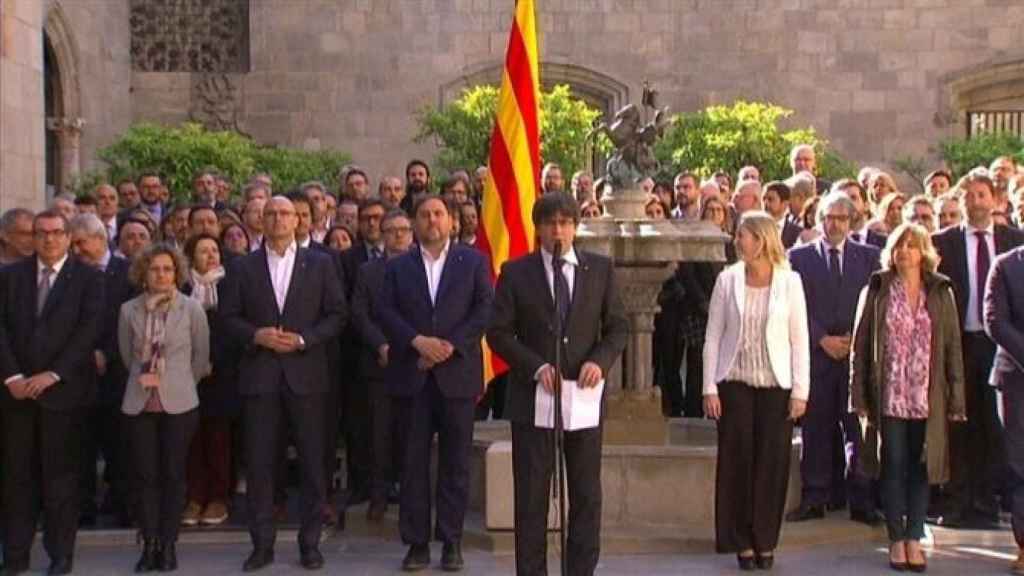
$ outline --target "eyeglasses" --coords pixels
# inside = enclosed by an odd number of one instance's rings
[[[830,215],[825,215],[824,219],[826,222],[841,223],[845,223],[850,221],[850,216],[846,215]]]
[[[41,239],[48,238],[59,238],[63,237],[68,233],[62,229],[58,229],[56,230],[37,230],[33,232],[34,236]]]
[[[407,234],[412,232],[412,227],[408,226],[396,226],[383,229],[382,228],[382,232],[386,234]]]

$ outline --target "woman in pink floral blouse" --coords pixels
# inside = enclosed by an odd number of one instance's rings
[[[898,226],[889,237],[881,256],[882,269],[873,275],[860,299],[851,364],[851,403],[867,429],[862,461],[866,473],[880,477],[890,542],[890,566],[897,570],[925,571],[927,562],[920,546],[930,485],[948,481],[949,470],[946,421],[964,419],[964,388],[959,321],[950,279],[935,272],[939,260],[925,227],[910,223]],[[881,450],[876,450],[880,432]]]

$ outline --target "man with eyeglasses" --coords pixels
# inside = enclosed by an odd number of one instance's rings
[[[381,522],[387,509],[388,501],[397,499],[396,485],[400,479],[402,448],[404,441],[401,426],[395,425],[405,419],[397,416],[394,409],[400,407],[385,392],[385,369],[388,364],[389,344],[381,328],[376,314],[384,284],[386,259],[375,259],[362,264],[351,301],[352,323],[357,333],[360,351],[359,360],[359,371],[363,377],[363,383],[369,394],[372,463],[369,490],[370,504],[366,518],[372,522]],[[387,213],[381,223],[386,258],[390,259],[408,251],[413,239],[411,221],[404,211],[395,209]]]
[[[346,370],[341,382],[343,417],[346,438],[347,486],[346,505],[353,506],[368,501],[370,494],[371,462],[370,439],[370,401],[367,387],[359,370]],[[341,255],[341,262],[346,282],[347,298],[351,301],[354,289],[359,280],[362,266],[368,262],[384,259],[385,255],[381,229],[381,223],[386,211],[383,201],[375,196],[363,201],[359,208],[357,219],[359,242]],[[359,339],[354,324],[350,324],[342,337],[342,365],[347,366],[357,366],[359,362]]]
[[[803,445],[801,464],[802,495],[800,507],[786,516],[788,522],[824,518],[825,509],[840,509],[849,503],[851,519],[869,524],[876,524],[880,520],[870,494],[870,482],[857,473],[857,459],[860,447],[859,423],[855,415],[848,411],[849,377],[849,358],[855,313],[860,293],[872,274],[879,268],[880,251],[876,247],[849,241],[849,230],[857,208],[848,195],[837,191],[829,194],[820,201],[817,216],[824,232],[823,236],[812,242],[792,249],[788,255],[792,268],[801,275],[806,297],[811,348],[811,390],[806,413],[801,420]]]
[[[96,370],[93,351],[102,327],[105,290],[103,273],[71,256],[67,219],[55,211],[43,211],[33,219],[33,235],[36,255],[0,270],[0,378],[4,385],[2,399],[4,448],[3,485],[6,514],[4,548],[5,574],[17,574],[27,571],[40,508],[44,515],[44,547],[51,560],[48,574],[67,574],[71,572],[79,514],[79,488],[82,410],[96,396]]]
[[[300,562],[305,569],[320,569],[325,562],[319,548],[326,491],[323,463],[325,400],[330,385],[328,357],[330,344],[340,332],[348,317],[343,289],[329,256],[298,246],[295,237],[297,218],[294,204],[283,196],[274,196],[263,209],[264,246],[238,259],[220,287],[220,312],[225,332],[247,350],[239,366],[239,390],[245,404],[244,439],[248,470],[247,511],[253,550],[243,566],[245,572],[260,570],[273,562],[276,533],[273,510],[274,476],[282,425],[291,428],[302,469],[299,540]]]

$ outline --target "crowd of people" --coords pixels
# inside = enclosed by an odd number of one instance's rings
[[[546,164],[534,214],[538,252],[508,265],[494,286],[490,264],[478,246],[480,204],[487,168],[456,171],[435,187],[427,162],[413,160],[402,176],[383,176],[373,192],[367,171],[349,165],[333,187],[313,180],[287,192],[275,190],[272,174],[255,174],[238,193],[214,167],[197,173],[189,198],[172,201],[160,175],[149,171],[82,196],[58,195],[42,213],[14,207],[0,217],[0,372],[3,382],[3,537],[5,574],[25,572],[39,514],[52,575],[72,571],[76,530],[105,514],[140,531],[144,546],[135,571],[175,570],[179,527],[221,525],[231,513],[234,492],[243,493],[253,549],[243,569],[255,571],[274,562],[275,527],[285,516],[289,445],[299,457],[299,561],[309,570],[324,566],[319,544],[324,524],[344,528],[346,509],[368,501],[367,520],[378,523],[396,502],[407,571],[430,566],[430,540],[443,541],[441,567],[459,570],[474,419],[512,420],[518,574],[543,574],[552,445],[547,431],[535,424],[534,389],[554,390],[562,377],[586,388],[599,385],[626,345],[626,321],[608,259],[572,248],[580,219],[603,217],[604,180],[582,170],[566,181],[559,166]],[[1018,544],[1024,547],[1024,450],[1010,433],[1024,424],[1013,386],[1024,379],[1024,296],[1012,281],[1024,273],[1024,168],[1004,156],[959,178],[941,169],[924,178],[922,194],[902,193],[891,174],[867,166],[854,178],[829,182],[817,177],[814,148],[802,145],[791,150],[791,178],[763,183],[756,165],[707,177],[681,171],[671,183],[643,179],[648,218],[711,223],[730,237],[726,262],[681,262],[659,296],[654,338],[654,373],[666,416],[717,419],[719,458],[715,500],[717,549],[736,554],[741,569],[771,568],[783,521],[811,521],[845,508],[853,521],[887,525],[892,568],[924,571],[927,561],[920,545],[926,520],[952,527],[990,525],[1009,510]],[[570,485],[569,560],[579,573],[592,573],[598,563],[600,531],[600,429],[566,432],[565,447]],[[784,516],[794,425],[801,428],[801,505]],[[513,370],[485,384],[480,342],[484,334]],[[561,375],[553,369],[554,316],[566,336]],[[437,494],[431,495],[431,442],[438,437]],[[1024,554],[1013,567],[1024,575]]]

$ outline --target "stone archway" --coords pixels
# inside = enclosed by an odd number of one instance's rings
[[[43,31],[47,142],[47,182],[57,192],[62,191],[79,176],[81,169],[80,140],[84,122],[82,118],[79,73],[79,51],[66,16],[59,2],[55,2],[46,15]]]
[[[967,136],[977,132],[995,129],[1002,131],[1012,131],[1019,134],[1024,133],[1024,51],[1017,54],[982,63],[944,76],[941,81],[943,88],[940,98],[940,112],[935,120],[939,125],[948,127],[950,135]],[[999,125],[985,126],[986,121]]]

